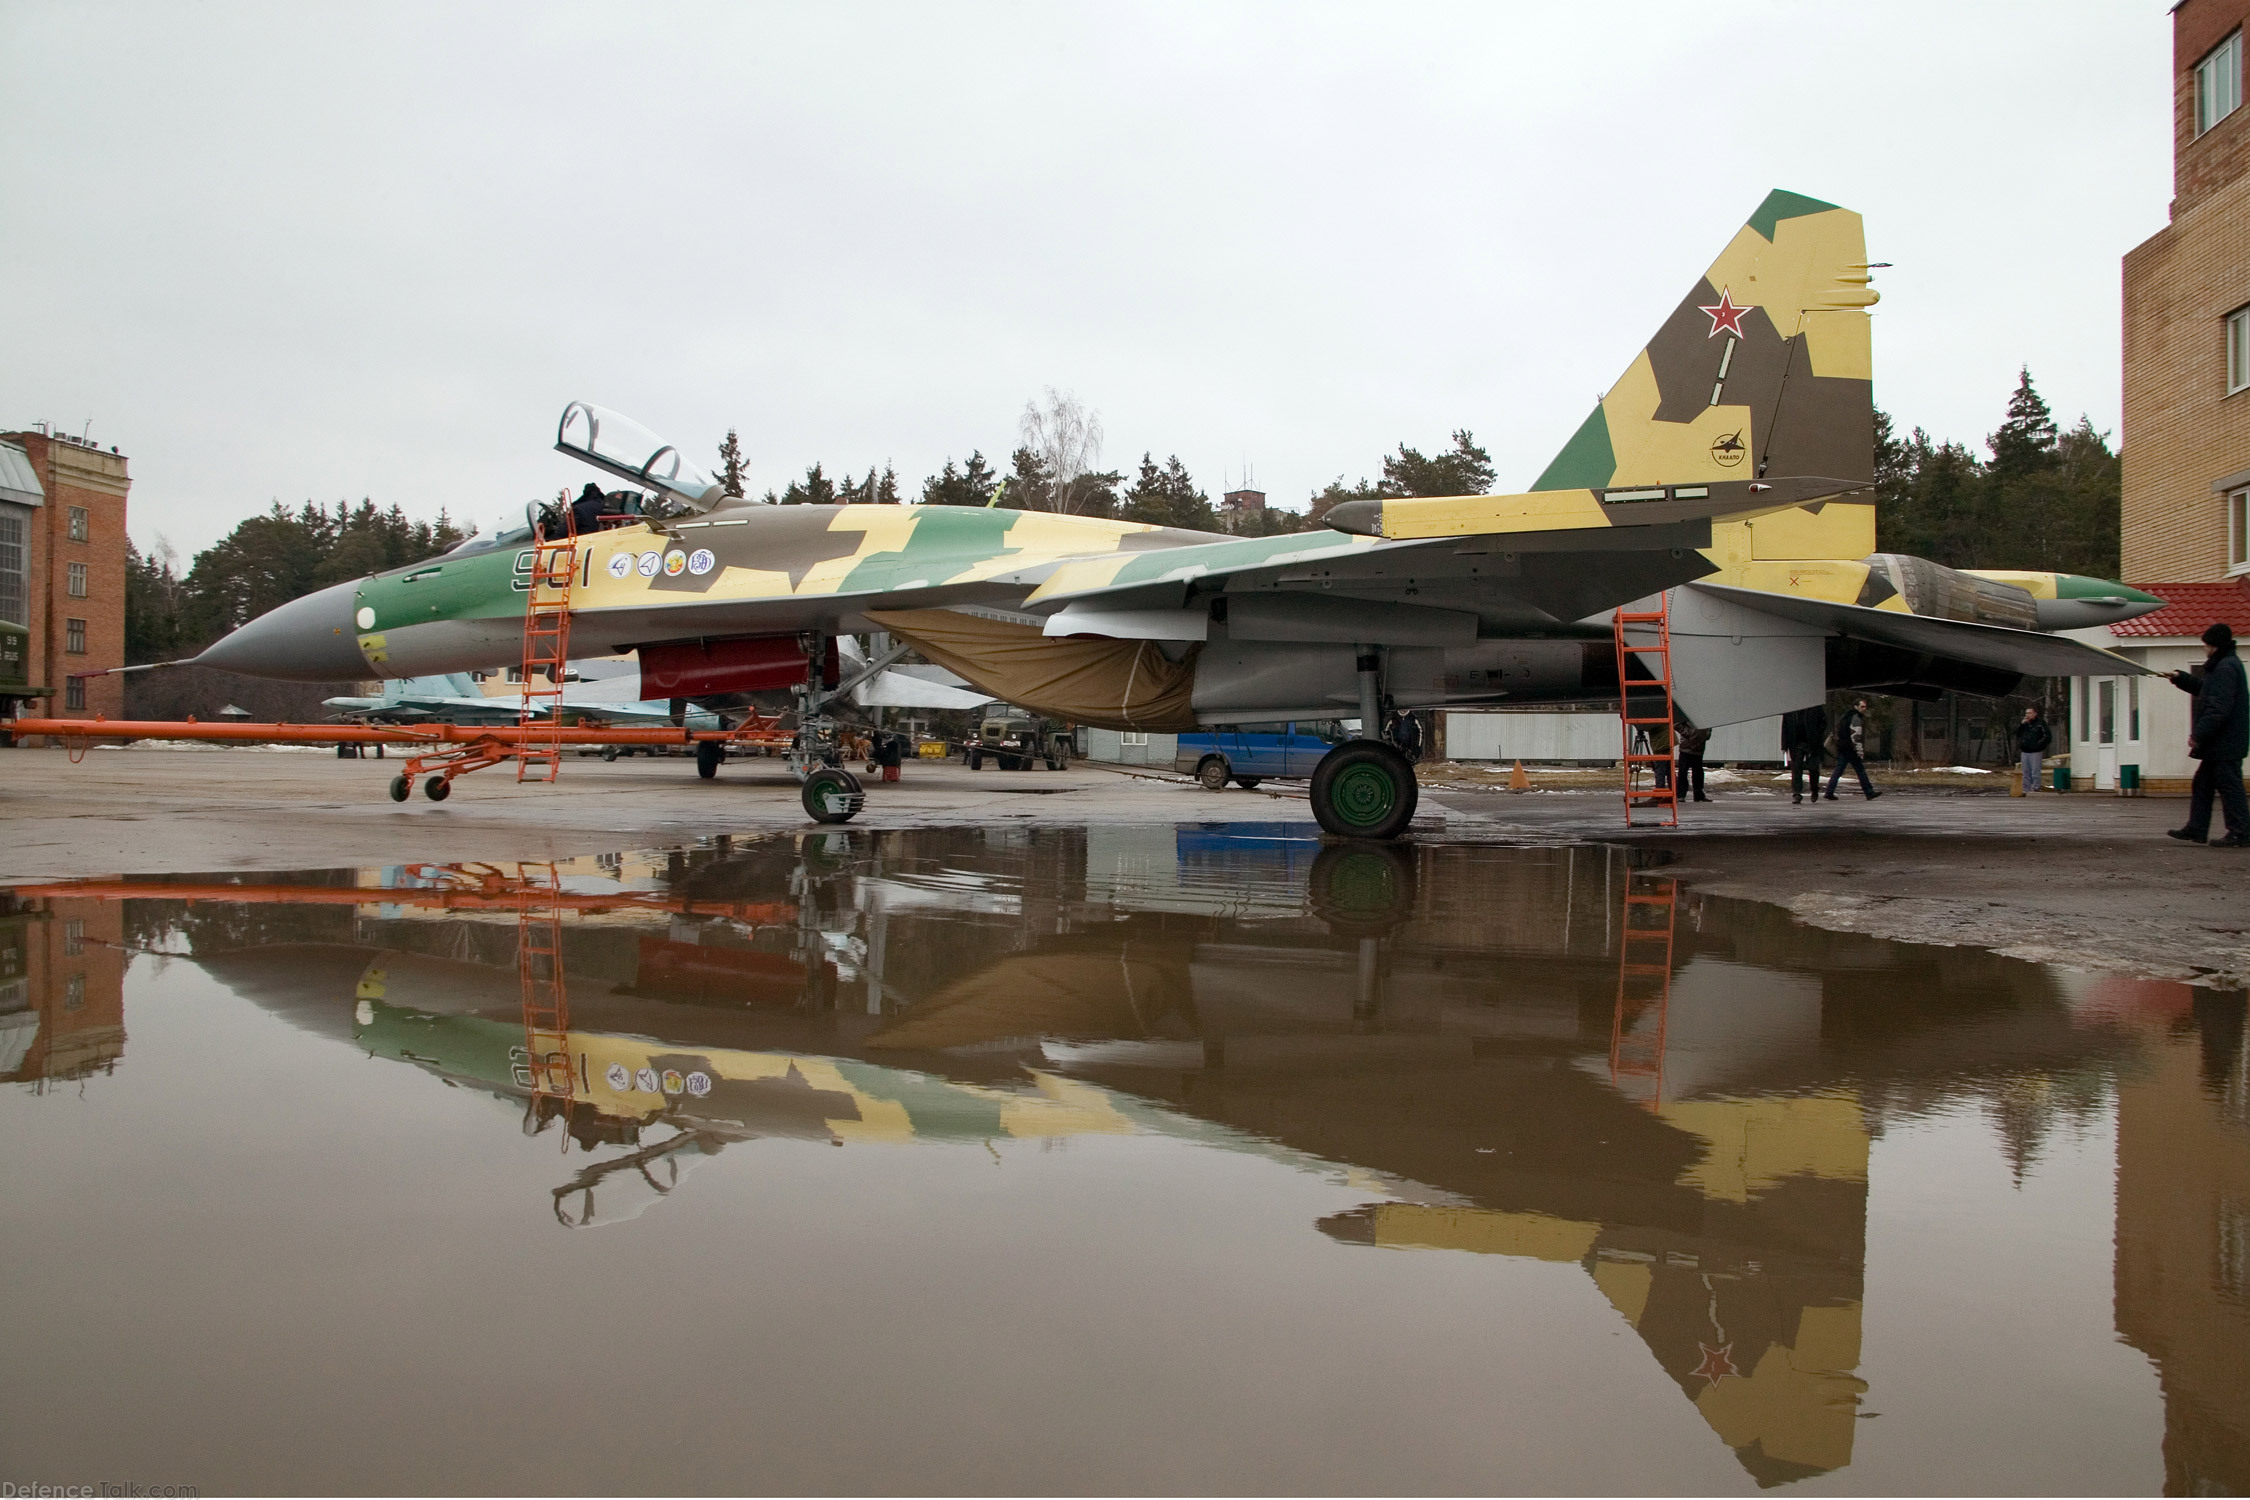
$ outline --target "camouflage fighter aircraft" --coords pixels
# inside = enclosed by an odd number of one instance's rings
[[[1329,513],[1326,532],[1249,539],[1047,512],[924,506],[767,506],[736,499],[645,428],[582,402],[565,409],[556,447],[651,494],[642,515],[577,541],[573,639],[639,657],[641,698],[716,701],[750,690],[795,686],[814,738],[826,704],[850,688],[833,643],[846,633],[883,632],[994,697],[1079,723],[1143,731],[1357,713],[1362,735],[1328,754],[1311,783],[1315,816],[1336,835],[1389,838],[1407,827],[1417,798],[1412,767],[1374,735],[1386,709],[1614,702],[1621,678],[1611,613],[1669,602],[1674,701],[1681,716],[1707,729],[1813,704],[1831,687],[1930,697],[1948,688],[2001,695],[2027,676],[2136,673],[2124,659],[2043,632],[2128,618],[2162,602],[2112,581],[2040,573],[1970,573],[1875,550],[1869,307],[1876,301],[1858,213],[1781,190],[1763,201],[1526,493],[1350,502]],[[529,526],[285,604],[215,644],[198,660],[239,672],[317,680],[438,674],[517,662],[535,541]],[[807,753],[805,803],[816,818],[848,817],[858,788]]]

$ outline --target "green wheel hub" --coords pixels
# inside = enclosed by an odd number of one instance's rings
[[[1397,805],[1398,788],[1382,766],[1373,764],[1356,764],[1344,768],[1332,784],[1332,802],[1338,817],[1354,826],[1372,828],[1383,822]]]

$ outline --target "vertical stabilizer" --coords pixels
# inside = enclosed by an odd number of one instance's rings
[[[1870,308],[1874,303],[1860,214],[1778,189],[1770,193],[1534,484],[1536,491],[1812,475],[1873,481]]]

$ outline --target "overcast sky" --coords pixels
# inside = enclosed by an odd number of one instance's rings
[[[259,5],[0,0],[0,428],[46,419],[131,455],[133,536],[194,552],[270,501],[372,499],[486,524],[589,473],[551,450],[557,415],[575,397],[625,411],[702,460],[737,426],[761,492],[822,459],[832,471],[893,462],[907,486],[975,447],[1004,465],[1025,399],[1059,385],[1102,414],[1110,468],[1176,451],[1213,496],[1249,462],[1276,503],[1298,506],[1330,477],[1369,474],[1398,442],[1437,447],[1464,425],[1492,450],[1504,488],[1527,485],[1765,192],[1777,185],[1861,210],[1878,273],[1876,399],[1905,425],[1971,441],[1993,428],[2024,362],[2061,416],[2119,423],[2119,256],[2164,224],[2169,193],[2169,21],[2162,0],[2045,0],[2036,4],[1539,4]]]

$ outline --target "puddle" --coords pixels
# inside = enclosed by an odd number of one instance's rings
[[[0,1380],[0,1447],[17,1479],[195,1485],[209,1491],[1558,1492],[2239,1492],[2250,1487],[2250,1086],[2240,997],[1805,928],[1773,908],[1700,899],[1619,849],[1328,845],[1308,820],[1192,827],[845,830],[567,862],[74,882],[0,894],[0,1250],[15,1357]]]

